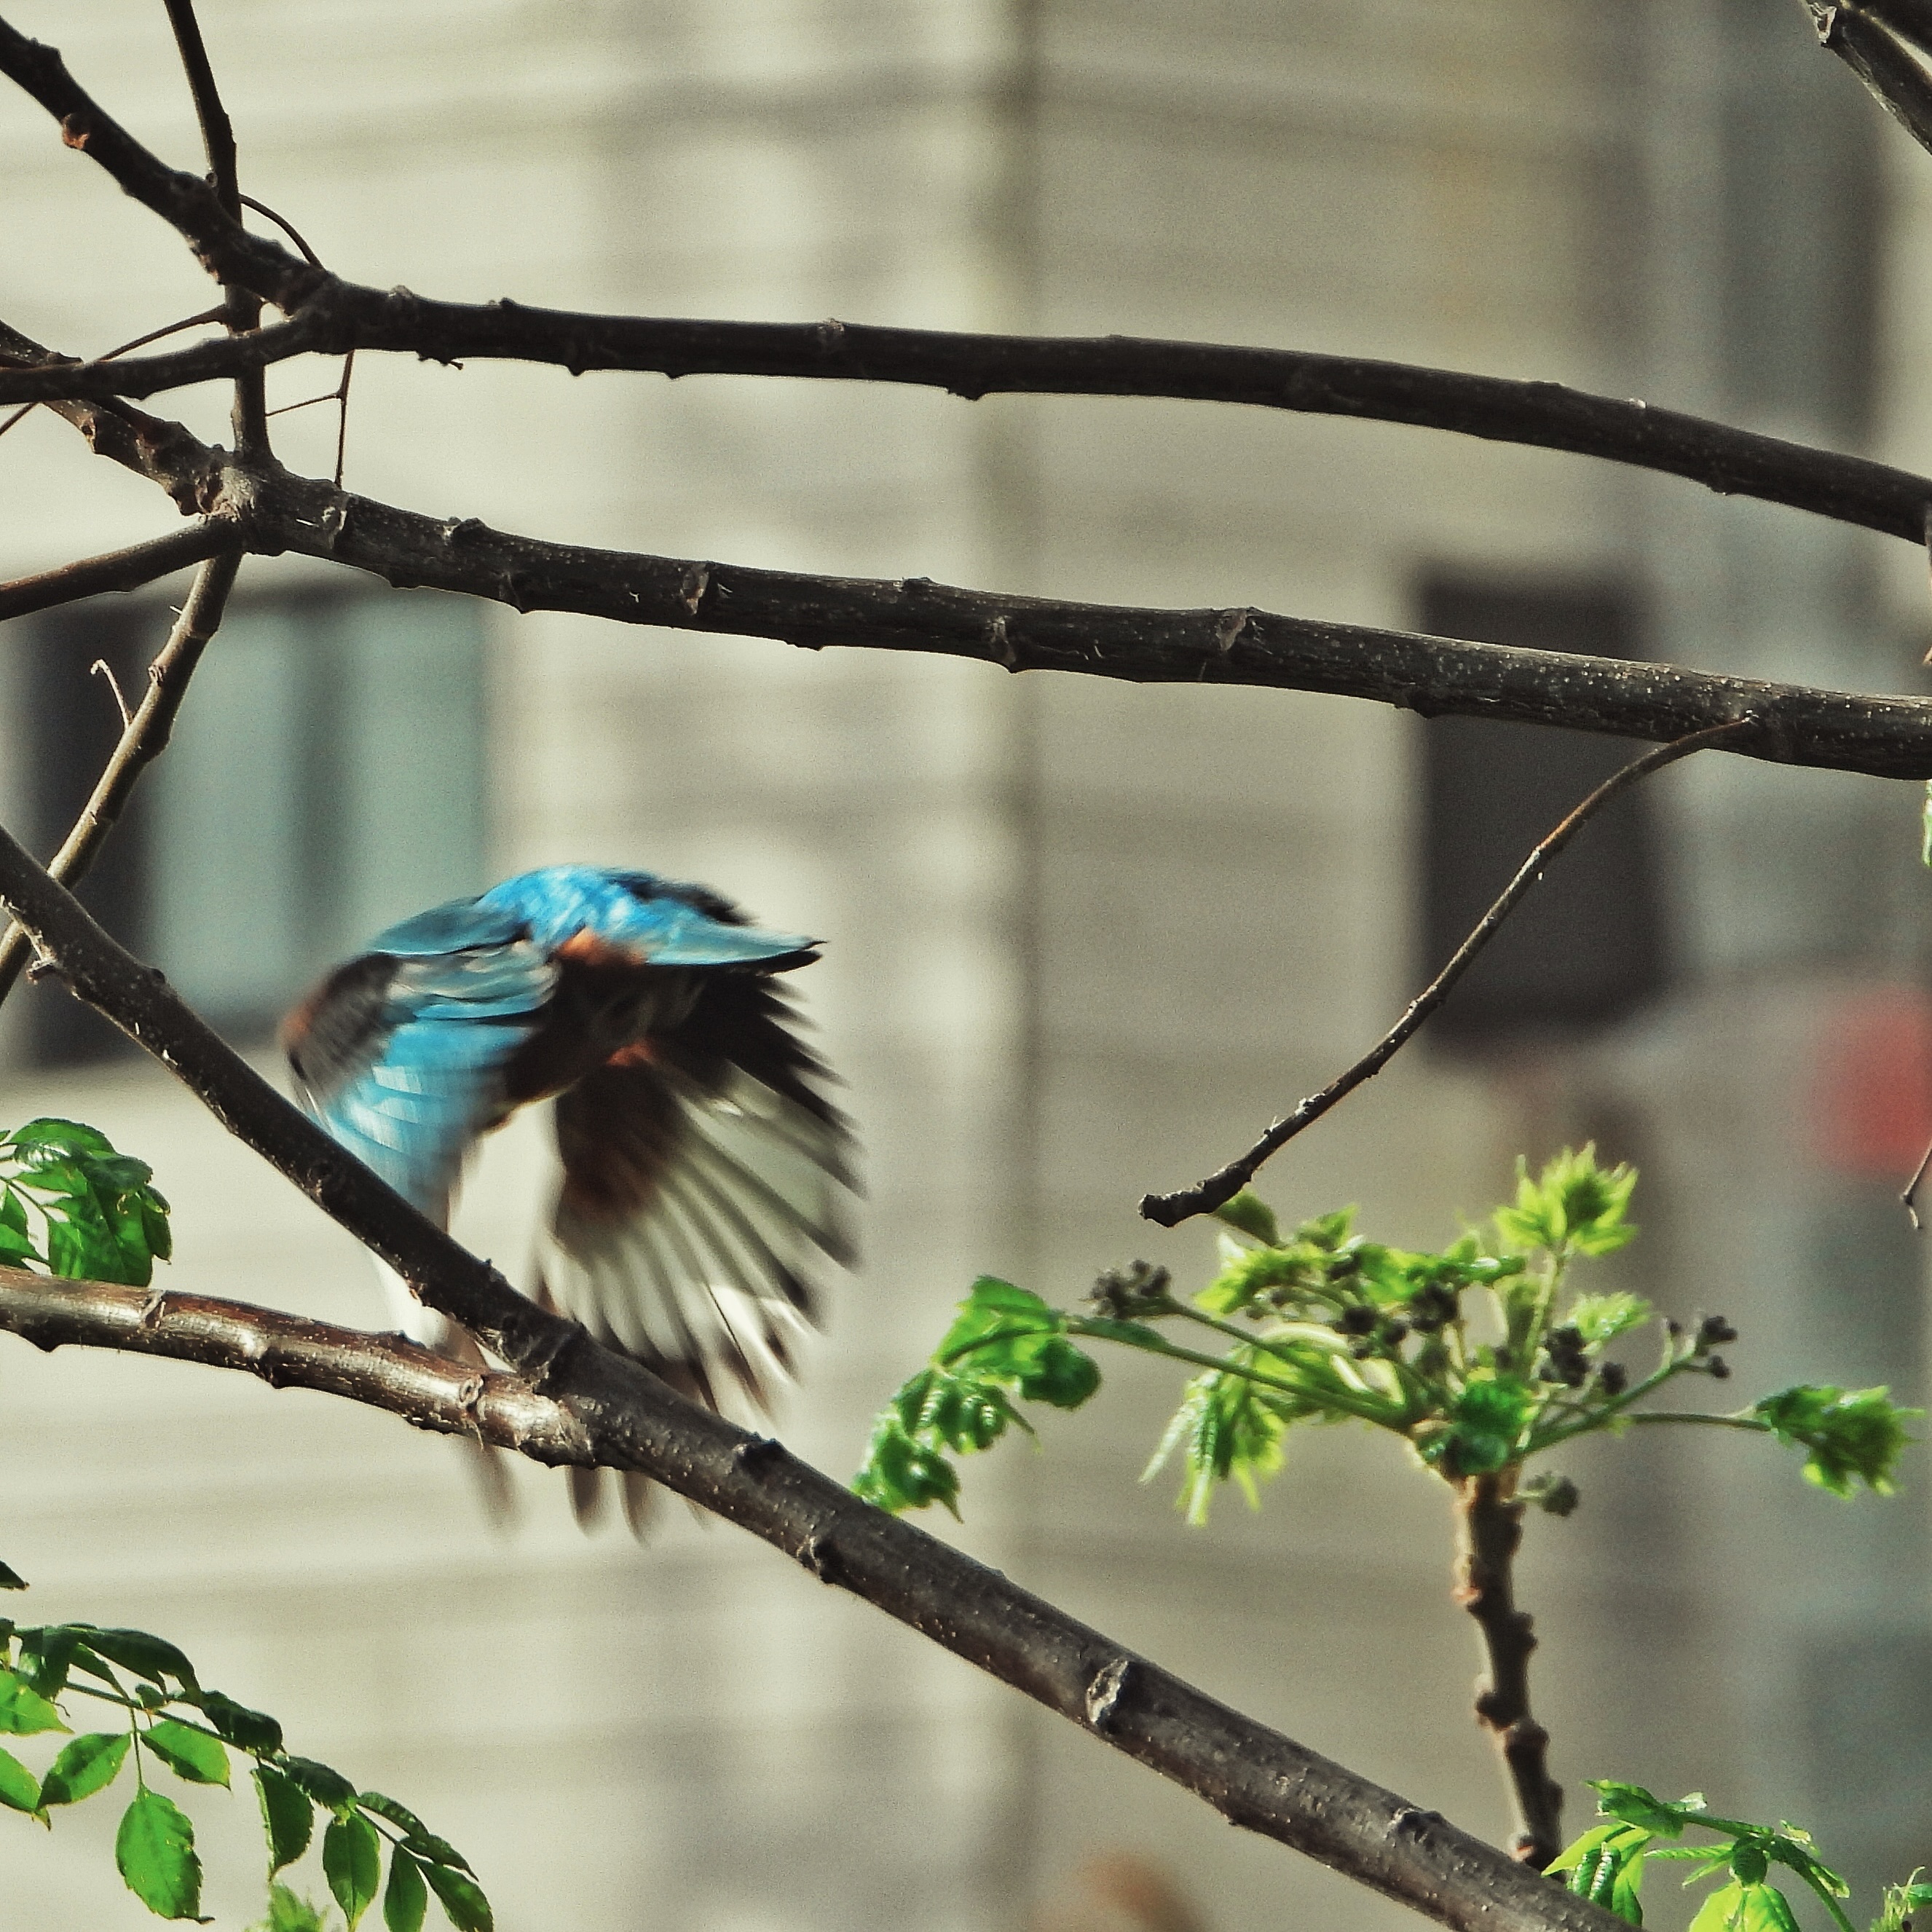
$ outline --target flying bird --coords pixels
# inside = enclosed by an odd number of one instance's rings
[[[842,1210],[855,1183],[850,1124],[825,1096],[830,1071],[798,1036],[791,1000],[774,978],[817,960],[817,941],[757,928],[735,904],[710,890],[638,872],[567,865],[533,871],[394,925],[324,978],[288,1015],[280,1034],[302,1105],[332,1136],[436,1223],[446,1228],[466,1160],[480,1138],[525,1106],[551,1102],[560,1174],[534,1261],[533,1296],[708,1406],[733,1386],[761,1408],[814,1309],[813,1263],[853,1260]],[[476,1343],[384,1270],[404,1331],[446,1355],[480,1364]],[[573,1503],[587,1521],[599,1507],[598,1472],[570,1470]],[[626,1513],[637,1527],[650,1486],[628,1473],[622,1486]],[[507,1480],[488,1458],[495,1500],[507,1502]]]

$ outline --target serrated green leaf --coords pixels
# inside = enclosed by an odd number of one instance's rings
[[[1735,1880],[1708,1894],[1691,1922],[1687,1932],[1724,1932],[1742,1921],[1744,1906],[1744,1888]]]
[[[268,1916],[250,1932],[328,1932],[326,1910],[303,1899],[286,1886],[275,1882],[270,1886]]]
[[[80,1123],[53,1117],[42,1117],[26,1124],[8,1136],[13,1144],[23,1156],[72,1156],[88,1154],[113,1154],[110,1142],[98,1130]]]
[[[116,1842],[116,1864],[128,1886],[158,1916],[174,1920],[198,1918],[202,1873],[190,1821],[169,1798],[150,1788],[138,1792],[122,1817]]]
[[[40,1784],[30,1771],[9,1752],[0,1748],[0,1805],[32,1814],[41,1808]]]
[[[230,1781],[227,1749],[217,1738],[172,1719],[160,1719],[152,1724],[143,1735],[142,1742],[178,1774],[189,1781],[228,1787]]]
[[[322,1808],[339,1813],[354,1804],[357,1797],[354,1786],[339,1773],[319,1762],[293,1756],[284,1756],[277,1767]]]
[[[26,1231],[0,1225],[0,1265],[11,1266],[27,1262],[44,1261],[46,1258]]]
[[[20,1673],[29,1685],[44,1696],[52,1697],[64,1689],[79,1641],[78,1634],[68,1625],[23,1628],[17,1633]]]
[[[85,1642],[93,1652],[164,1688],[170,1678],[191,1690],[199,1688],[194,1669],[184,1654],[172,1643],[144,1631],[121,1628],[89,1629],[85,1632]]]
[[[272,1766],[257,1765],[254,1773],[268,1852],[268,1875],[272,1879],[277,1872],[300,1858],[308,1849],[312,1836],[314,1810],[314,1800],[299,1784]]]
[[[474,1880],[443,1864],[428,1864],[423,1872],[458,1932],[494,1932],[494,1916],[488,1900]]]
[[[1627,1292],[1578,1296],[1563,1318],[1580,1332],[1586,1346],[1599,1346],[1649,1320],[1652,1312],[1650,1304],[1641,1297]]]
[[[131,1742],[128,1732],[92,1732],[76,1736],[62,1748],[41,1782],[41,1802],[45,1806],[71,1804],[90,1796],[112,1783],[126,1757]]]
[[[426,1913],[428,1894],[422,1869],[409,1852],[399,1847],[392,1851],[389,1878],[383,1894],[382,1914],[386,1932],[420,1932]]]
[[[1217,1220],[1256,1240],[1271,1246],[1280,1244],[1280,1235],[1274,1211],[1250,1189],[1245,1187],[1214,1212]]]
[[[282,1749],[283,1737],[280,1725],[272,1717],[242,1705],[218,1690],[204,1690],[187,1700],[199,1706],[210,1726],[225,1740],[252,1753],[273,1755]]]
[[[1680,1836],[1686,1822],[1695,1822],[1695,1814],[1702,1809],[1702,1800],[1696,1795],[1675,1802],[1660,1800],[1643,1787],[1618,1780],[1590,1780],[1591,1787],[1598,1793],[1598,1809],[1604,1815],[1660,1836],[1674,1839]]]
[[[1828,1386],[1798,1385],[1774,1392],[1754,1404],[1753,1412],[1786,1445],[1802,1447],[1808,1453],[1803,1472],[1807,1480],[1838,1496],[1849,1498],[1860,1480],[1876,1494],[1889,1494],[1895,1486],[1893,1474],[1899,1455],[1912,1440],[1904,1425],[1924,1412],[1893,1405],[1884,1386],[1852,1392]]]
[[[69,1729],[58,1710],[14,1670],[0,1666],[0,1734],[31,1735],[50,1731],[65,1731]]]
[[[357,1802],[364,1810],[400,1828],[406,1834],[424,1834],[426,1828],[414,1813],[398,1801],[374,1790],[366,1790],[358,1794]]]
[[[380,1839],[374,1826],[357,1812],[332,1819],[324,1835],[322,1854],[325,1874],[333,1895],[344,1915],[351,1932],[376,1895],[380,1880]]]
[[[442,1865],[473,1874],[472,1868],[449,1842],[433,1834],[421,1832],[412,1833],[404,1840],[405,1846],[426,1866]]]

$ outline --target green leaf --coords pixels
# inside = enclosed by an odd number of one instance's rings
[[[850,1485],[861,1499],[892,1513],[938,1502],[958,1520],[958,1474],[945,1455],[913,1441],[890,1410],[875,1424],[865,1463]]]
[[[357,1793],[350,1781],[327,1766],[303,1757],[286,1756],[280,1760],[278,1768],[317,1805],[332,1812],[340,1813],[355,1803]]]
[[[1546,1165],[1535,1181],[1530,1180],[1526,1161],[1518,1160],[1516,1196],[1514,1206],[1499,1209],[1494,1218],[1504,1246],[1574,1252],[1591,1256],[1607,1254],[1625,1245],[1636,1232],[1623,1218],[1638,1176],[1627,1163],[1606,1170],[1598,1165],[1592,1143],[1580,1150],[1567,1149]]]
[[[269,1856],[268,1876],[299,1858],[309,1846],[313,1831],[314,1802],[307,1792],[284,1772],[268,1765],[257,1765],[254,1772]]]
[[[1586,1346],[1599,1347],[1622,1333],[1641,1326],[1652,1317],[1651,1304],[1639,1296],[1625,1292],[1578,1297],[1563,1319],[1580,1332]]]
[[[228,1742],[249,1752],[272,1755],[281,1750],[283,1742],[281,1727],[273,1718],[244,1706],[217,1690],[206,1690],[187,1700],[198,1705],[212,1728]]]
[[[26,1735],[69,1730],[59,1711],[13,1670],[0,1666],[0,1733]]]
[[[1890,1494],[1895,1487],[1893,1473],[1901,1450],[1912,1440],[1904,1425],[1922,1415],[1923,1411],[1894,1406],[1883,1386],[1849,1393],[1834,1387],[1798,1385],[1766,1396],[1754,1406],[1753,1414],[1768,1424],[1782,1443],[1808,1450],[1803,1474],[1813,1485],[1848,1498],[1859,1480],[1876,1494]]]
[[[1763,1881],[1768,1868],[1768,1860],[1762,1845],[1749,1838],[1740,1838],[1733,1844],[1729,1858],[1730,1868],[1738,1882],[1748,1887],[1756,1885]]]
[[[1450,1426],[1432,1436],[1418,1450],[1424,1461],[1452,1478],[1493,1472],[1521,1458],[1526,1433],[1538,1410],[1538,1398],[1528,1384],[1515,1375],[1498,1375],[1471,1380],[1450,1402],[1447,1414]]]
[[[152,1724],[143,1736],[143,1743],[182,1778],[191,1782],[229,1786],[230,1780],[227,1750],[217,1738],[172,1719],[161,1719]]]
[[[122,1817],[116,1841],[116,1862],[128,1886],[158,1916],[167,1919],[197,1919],[202,1874],[190,1821],[169,1798],[151,1789],[139,1792]]]
[[[469,1864],[448,1841],[426,1832],[412,1832],[404,1840],[404,1847],[426,1866],[446,1866],[467,1873],[472,1871]]]
[[[108,1139],[96,1130],[83,1124],[57,1118],[44,1117],[28,1123],[8,1136],[14,1147],[25,1157],[56,1158],[90,1154],[112,1154],[114,1151]]]
[[[40,1810],[42,1801],[41,1786],[32,1772],[9,1752],[0,1748],[0,1805],[32,1814]]]
[[[1270,1246],[1280,1246],[1281,1239],[1275,1213],[1251,1190],[1245,1187],[1214,1212],[1216,1219],[1255,1240]]]
[[[1724,1932],[1742,1921],[1744,1906],[1744,1888],[1735,1880],[1708,1895],[1691,1922],[1687,1932]]]
[[[94,1652],[165,1688],[170,1678],[191,1690],[199,1688],[194,1670],[183,1653],[175,1645],[148,1633],[130,1629],[85,1629],[86,1645]]]
[[[494,1932],[494,1916],[486,1897],[473,1880],[459,1872],[438,1864],[425,1866],[423,1872],[458,1932]]]
[[[23,1590],[28,1587],[26,1580],[4,1562],[0,1562],[0,1589]]]
[[[132,1742],[128,1732],[85,1733],[72,1738],[58,1753],[41,1783],[41,1802],[45,1807],[77,1802],[108,1786],[117,1776]]]
[[[328,1932],[325,1910],[302,1898],[286,1886],[277,1882],[270,1886],[268,1916],[250,1932]]]
[[[428,1895],[422,1868],[409,1853],[399,1847],[392,1851],[389,1879],[383,1894],[382,1916],[386,1932],[419,1932],[425,1916]]]
[[[41,1696],[50,1697],[58,1694],[65,1686],[80,1635],[71,1626],[56,1626],[25,1628],[18,1632],[20,1675]]]
[[[1080,1407],[1100,1386],[1102,1378],[1099,1367],[1091,1358],[1064,1337],[1053,1336],[1040,1346],[1018,1378],[1018,1391],[1023,1400],[1042,1401],[1064,1409]]]
[[[1598,1809],[1602,1814],[1662,1837],[1674,1838],[1680,1836],[1685,1824],[1696,1822],[1704,1807],[1701,1794],[1692,1794],[1676,1802],[1660,1800],[1642,1786],[1614,1780],[1590,1780],[1591,1787],[1598,1793]]]
[[[397,1826],[406,1834],[424,1834],[427,1828],[413,1812],[398,1802],[374,1790],[366,1790],[358,1794],[356,1802],[362,1808]]]
[[[344,1915],[351,1932],[376,1894],[380,1877],[380,1840],[374,1826],[358,1813],[334,1818],[323,1835],[322,1857],[324,1870],[332,1893]]]

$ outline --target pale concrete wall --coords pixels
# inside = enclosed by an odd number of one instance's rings
[[[1182,334],[1377,353],[1625,391],[1658,372],[1633,246],[1648,151],[1633,88],[1635,7],[1208,4],[404,4],[314,8],[208,0],[205,23],[242,139],[246,181],[348,274],[443,294],[682,312]],[[1138,1193],[1194,1178],[1373,1038],[1410,988],[1409,719],[1321,698],[1127,687],[504,615],[493,667],[499,864],[618,858],[706,879],[829,944],[807,991],[868,1144],[867,1256],[782,1425],[802,1452],[839,1471],[974,1273],[1006,1270],[1060,1300],[1135,1252],[1200,1270],[1206,1238],[1139,1222]],[[35,1610],[159,1627],[320,1754],[405,1797],[479,1858],[508,1932],[567,1924],[702,1932],[1016,1926],[1064,1898],[1083,1858],[1125,1845],[1173,1870],[1216,1929],[1392,1924],[1394,1910],[1260,1842],[738,1537],[672,1518],[648,1548],[578,1539],[543,1484],[517,1540],[483,1533],[449,1450],[335,1406],[180,1371],[0,1354],[7,1557],[36,1581]],[[1408,430],[1160,403],[951,399],[890,390],[364,361],[350,434],[350,487],[546,536],[797,567],[944,578],[1124,602],[1262,604],[1362,622],[1404,622],[1417,570],[1436,560],[1565,574],[1633,567],[1660,550],[1658,499],[1606,466]],[[1421,1802],[1500,1833],[1501,1794],[1466,1708],[1474,1645],[1447,1601],[1444,1499],[1389,1446],[1328,1434],[1301,1449],[1259,1517],[1229,1507],[1201,1534],[1132,1481],[1173,1384],[1123,1369],[1092,1417],[970,1473],[968,1538],[1021,1580]],[[1708,1681],[1723,1610],[1686,1522],[1648,1506],[1676,1466],[1648,1447],[1592,1468],[1586,1514],[1534,1528],[1529,1572],[1559,1773],[1721,1783],[1749,1730]],[[148,1072],[8,1084],[8,1112],[70,1112],[152,1156],[180,1204],[178,1283],[375,1322],[374,1286],[351,1246]],[[1410,1056],[1277,1165],[1267,1190],[1291,1214],[1359,1200],[1374,1230],[1420,1244],[1487,1205],[1532,1126],[1516,1089]],[[193,265],[18,100],[0,108],[11,320],[69,349],[100,346],[206,299]],[[0,446],[8,573],[163,527],[155,499],[37,417]],[[195,150],[160,20],[128,0],[29,3],[14,16],[175,159]],[[0,1916],[52,1932],[133,1910],[68,1822],[0,1864]],[[514,1144],[491,1150],[477,1245],[514,1263],[518,1168]],[[288,461],[326,468],[334,430],[322,410],[280,421]],[[212,1852],[224,1923],[248,1909],[254,1853]],[[1633,1537],[1664,1552],[1667,1587],[1640,1592],[1620,1554]],[[345,1696],[339,1667],[375,1657],[381,1694]],[[183,411],[222,434],[214,392]],[[287,370],[277,400],[328,386]]]

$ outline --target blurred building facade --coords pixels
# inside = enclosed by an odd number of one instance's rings
[[[1643,394],[1911,463],[1928,343],[1913,265],[1932,222],[1932,171],[1810,42],[1802,11],[1754,0],[206,0],[204,26],[242,143],[243,178],[356,278],[446,295],[647,312],[1175,336],[1378,356]],[[648,866],[828,942],[807,990],[868,1150],[867,1258],[779,1426],[835,1471],[860,1456],[867,1420],[977,1272],[1071,1300],[1100,1267],[1139,1254],[1198,1273],[1198,1228],[1162,1234],[1134,1202],[1199,1174],[1374,1039],[1433,964],[1460,894],[1482,894],[1544,800],[1581,795],[1604,754],[1288,693],[1153,689],[856,652],[662,634],[390,592],[251,562],[173,752],[100,884],[107,912],[239,1037],[385,920],[528,864],[566,858]],[[1080,1872],[1124,1848],[1153,1862],[1213,1930],[1393,1924],[1395,1910],[1277,1849],[728,1531],[678,1520],[643,1550],[569,1528],[554,1484],[508,1540],[483,1528],[450,1448],[318,1399],[188,1370],[0,1350],[4,1556],[34,1581],[34,1612],[150,1627],[472,1852],[509,1931],[944,1932],[1071,1922]],[[1450,627],[1755,674],[1910,689],[1925,632],[1922,568],[1874,542],[1688,487],[1540,452],[1390,427],[1162,402],[950,398],[827,384],[602,376],[363,359],[347,443],[350,487],[425,510],[614,547],[1120,602],[1254,605],[1361,622]],[[1358,1202],[1388,1239],[1433,1244],[1508,1182],[1516,1153],[1594,1136],[1638,1161],[1643,1235],[1622,1278],[1679,1312],[1716,1308],[1744,1329],[1737,1384],[1920,1382],[1922,1258],[1890,1199],[1926,1124],[1931,1023],[1915,796],[1874,782],[1698,760],[1577,848],[1593,890],[1570,893],[1491,968],[1461,1018],[1297,1144],[1264,1178],[1286,1214]],[[1844,1510],[1759,1444],[1631,1441],[1576,1461],[1582,1511],[1532,1527],[1522,1588],[1543,1634],[1538,1701],[1572,1793],[1586,1776],[1627,1778],[1801,1820],[1864,1880],[1931,1854],[1925,1496]],[[1473,1634],[1449,1603],[1444,1497],[1386,1446],[1335,1432],[1297,1449],[1259,1515],[1224,1508],[1204,1533],[1132,1480],[1176,1391],[1110,1366],[1100,1407],[969,1472],[970,1545],[1046,1594],[1416,1802],[1500,1835],[1498,1780],[1468,1711]],[[56,1111],[153,1160],[177,1205],[179,1285],[374,1323],[364,1258],[154,1071],[92,1055],[51,986],[10,1006],[5,1118]],[[20,99],[1,107],[9,320],[70,352],[99,350],[206,303],[199,272]],[[0,654],[0,807],[47,846],[86,770],[86,664],[136,664],[164,626],[158,603],[17,626]],[[11,576],[163,527],[164,506],[42,412],[0,443]],[[27,0],[85,85],[172,160],[196,152],[158,11]],[[136,1910],[85,1817],[0,1862],[0,1912],[40,1932]],[[464,1232],[514,1270],[532,1205],[514,1136],[491,1148]],[[252,1822],[204,1804],[212,1900],[224,1924],[255,1910]],[[325,407],[277,418],[292,466],[326,472],[335,428]],[[333,368],[276,371],[272,402],[298,402]],[[224,436],[213,392],[179,400],[201,434]]]

